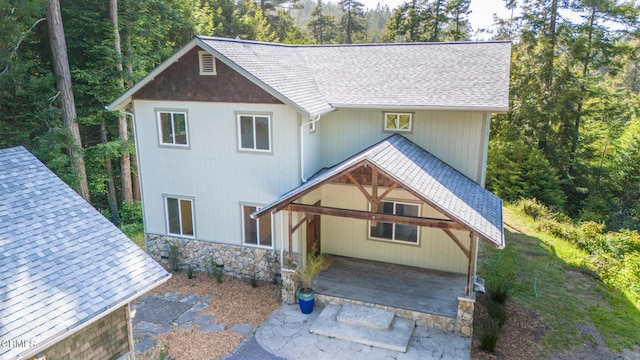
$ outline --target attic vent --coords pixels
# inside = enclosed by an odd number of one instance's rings
[[[215,59],[213,55],[205,51],[198,51],[199,59],[200,75],[216,75]]]

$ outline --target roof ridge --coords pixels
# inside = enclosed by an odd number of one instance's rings
[[[289,44],[272,42],[268,42],[253,40],[249,40],[237,38],[234,39],[221,37],[200,35],[196,35],[196,37],[202,40],[210,40],[217,41],[259,45],[292,48],[303,48],[307,49],[314,48],[334,48],[347,47],[351,48],[362,47],[396,47],[401,46],[448,45],[479,45],[494,44],[511,43],[510,40],[475,41],[459,41],[437,42],[413,42],[391,43],[369,43],[347,44]]]

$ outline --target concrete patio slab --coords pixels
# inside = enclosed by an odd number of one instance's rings
[[[388,330],[393,322],[395,317],[394,312],[376,308],[351,304],[345,304],[337,315],[337,319],[339,322],[366,327],[374,329],[384,330]]]

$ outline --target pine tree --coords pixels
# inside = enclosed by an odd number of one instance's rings
[[[364,5],[356,0],[340,0],[338,4],[342,9],[344,14],[343,15],[340,22],[340,28],[344,36],[344,43],[350,44],[353,43],[354,39],[363,40],[366,29],[366,24],[363,9]]]
[[[317,44],[332,43],[336,36],[336,22],[334,16],[323,12],[323,7],[322,0],[318,0],[318,2],[311,13],[311,19],[307,25]]]

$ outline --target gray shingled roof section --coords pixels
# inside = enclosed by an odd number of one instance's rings
[[[297,195],[366,159],[397,181],[403,187],[411,190],[415,194],[442,211],[453,220],[466,226],[476,232],[483,238],[501,248],[504,247],[504,231],[502,215],[502,200],[472,180],[406,138],[398,134],[395,134],[333,167],[320,172],[304,184],[288,192],[255,213],[256,216],[271,210],[282,203],[295,200]]]
[[[7,340],[44,342],[97,317],[107,310],[170,276],[165,270],[25,149],[21,147],[0,150],[0,339]],[[0,346],[0,358],[14,358],[30,348],[13,348]]]
[[[312,115],[322,113],[334,107],[345,106],[412,107],[508,110],[508,100],[511,45],[507,42],[456,43],[367,44],[363,45],[301,46],[274,44],[206,37],[197,37],[213,49]]]

